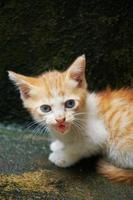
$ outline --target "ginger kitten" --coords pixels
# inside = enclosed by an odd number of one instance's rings
[[[23,103],[25,108],[28,109],[34,119],[39,123],[47,127],[53,138],[53,141],[50,146],[52,152],[49,156],[49,160],[56,165],[60,167],[68,167],[74,164],[81,159],[87,157],[100,153],[109,160],[110,164],[102,160],[98,166],[98,171],[107,177],[118,182],[125,182],[133,184],[133,104],[133,90],[125,89],[111,91],[110,89],[97,93],[91,93],[87,91],[87,85],[85,77],[85,64],[86,66],[85,56],[79,56],[74,62],[66,71],[62,72],[55,71],[44,73],[37,77],[28,77],[9,71],[9,78],[18,86]]]

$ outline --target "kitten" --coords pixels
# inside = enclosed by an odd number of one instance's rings
[[[44,73],[37,77],[28,77],[9,71],[9,77],[19,88],[22,101],[23,101],[24,107],[28,109],[34,119],[39,123],[47,127],[53,138],[53,141],[50,146],[52,152],[49,156],[49,160],[56,165],[60,167],[68,167],[74,164],[83,158],[97,154],[101,152],[112,164],[103,161],[99,162],[98,171],[110,179],[120,182],[121,181],[133,184],[133,103],[133,90],[128,89],[124,89],[112,91],[108,89],[102,92],[96,93],[91,93],[87,91],[87,85],[85,77],[85,64],[86,66],[85,56],[79,56],[66,71],[62,72],[55,71]]]

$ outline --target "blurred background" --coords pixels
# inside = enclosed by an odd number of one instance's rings
[[[26,122],[31,120],[29,114],[22,108],[22,104],[19,98],[19,93],[8,79],[7,70],[11,70],[26,75],[37,75],[49,69],[55,69],[62,70],[68,67],[76,57],[84,53],[87,59],[87,66],[86,75],[88,82],[88,88],[92,91],[99,91],[109,86],[113,88],[129,87],[133,87],[133,60],[132,51],[133,43],[132,14],[133,12],[131,4],[132,0],[79,0],[52,0],[54,1],[44,0],[35,1],[29,0],[1,0],[0,3],[0,124],[25,124]]]

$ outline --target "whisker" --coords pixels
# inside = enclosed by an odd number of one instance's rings
[[[72,130],[75,136],[77,137],[78,136],[77,140],[78,139],[81,138],[81,134],[79,132],[74,125],[73,127],[72,125]]]
[[[75,116],[77,116],[80,115],[78,116],[83,115],[87,115],[87,112],[80,112],[72,114]]]
[[[39,132],[37,134],[43,135],[44,133],[47,134],[48,132],[48,128],[46,124],[44,125],[41,124],[39,127]]]
[[[33,121],[28,124],[27,128],[28,132],[30,130],[32,133],[33,131],[33,134],[37,135],[41,135],[45,133],[47,134],[48,132],[48,128],[44,120],[39,120],[41,121],[36,122],[38,121]]]
[[[80,132],[81,136],[82,134],[83,129],[76,124],[73,125],[76,127],[77,132]]]
[[[26,125],[26,129],[30,129],[31,128],[35,125],[39,123],[36,122],[35,121],[31,122],[27,124]]]
[[[81,121],[75,120],[74,119],[74,123],[78,125],[80,127],[84,129],[86,128],[86,123],[81,122],[83,123],[79,122]]]
[[[75,121],[80,122],[78,123],[86,124],[86,119],[85,118],[83,119],[75,118]]]
[[[45,121],[43,120],[41,120],[38,122],[34,120],[35,121],[29,122],[31,123],[26,124],[26,129],[30,129],[31,128],[35,126],[33,125],[38,125],[40,123]]]

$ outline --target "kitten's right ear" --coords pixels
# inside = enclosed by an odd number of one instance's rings
[[[24,76],[11,71],[8,71],[8,75],[10,80],[13,81],[13,82],[18,88],[20,92],[21,96],[21,97],[23,100],[29,98],[31,93],[31,90],[36,87],[36,79],[31,77]]]
[[[67,75],[67,77],[72,80],[76,83],[77,87],[82,87],[86,88],[85,72],[86,61],[85,56],[86,55],[81,55],[83,56],[79,56],[71,65],[68,69],[67,72],[68,77]]]

